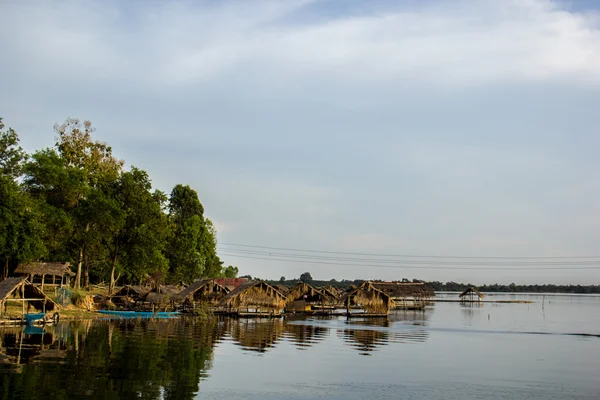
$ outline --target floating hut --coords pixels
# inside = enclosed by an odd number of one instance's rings
[[[184,302],[184,307],[190,306],[194,307],[196,303],[200,302],[215,305],[226,295],[231,291],[223,286],[217,283],[215,279],[205,279],[203,280],[199,280],[193,283],[178,294],[179,299]]]
[[[224,310],[228,313],[232,313],[241,316],[272,316],[281,314],[286,304],[286,297],[274,287],[262,281],[249,281],[239,286],[234,290],[227,294],[220,303]]]
[[[22,305],[22,314],[25,315],[31,305],[36,309],[45,313],[59,308],[60,307],[37,287],[31,283],[24,277],[12,277],[0,282],[0,315],[3,315],[6,311],[7,302],[20,302]],[[27,303],[27,310],[24,304]]]
[[[165,310],[170,309],[174,309],[179,300],[178,296],[181,290],[180,287],[172,285],[162,285],[150,290],[145,296],[141,304],[144,309],[150,309],[153,311]]]
[[[357,316],[387,316],[392,308],[394,308],[395,304],[392,298],[382,291],[376,288],[372,283],[367,281],[362,284],[357,288],[346,294],[342,301],[347,311],[347,315],[351,316],[354,314]],[[352,313],[350,310],[358,308],[363,310],[362,313]]]
[[[304,282],[300,282],[286,294],[287,301],[286,302],[286,311],[303,312],[311,312],[320,309],[322,310],[328,307],[332,309],[337,299],[332,295],[326,294],[322,291]]]
[[[116,305],[120,307],[126,308],[130,308],[134,307],[137,302],[142,301],[149,292],[150,288],[142,286],[125,285],[113,295],[109,299]]]
[[[41,289],[43,292],[45,284],[49,285],[62,287],[64,285],[69,286],[70,277],[77,275],[70,270],[70,263],[50,262],[34,262],[20,265],[14,271],[15,275],[26,276],[29,280],[32,283],[41,285]],[[50,282],[46,282],[46,277],[51,277]],[[36,282],[36,277],[40,277],[39,282]]]
[[[480,302],[484,297],[484,295],[473,287],[470,287],[460,294],[459,297],[463,302]]]
[[[372,282],[373,286],[385,293],[393,299],[397,308],[410,309],[419,309],[424,308],[425,305],[435,297],[434,291],[427,285],[421,282]]]

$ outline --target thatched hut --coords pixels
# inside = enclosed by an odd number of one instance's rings
[[[300,282],[286,294],[286,311],[312,311],[318,308],[322,309],[328,306],[330,307],[335,304],[336,300],[334,296],[326,294],[322,291],[304,282]]]
[[[421,282],[372,282],[373,286],[385,293],[393,299],[397,307],[402,308],[423,308],[435,295],[434,291],[427,285]]]
[[[484,295],[473,287],[470,287],[461,293],[459,296],[460,300],[465,302],[469,301],[470,302],[480,302],[484,297]]]
[[[388,315],[390,311],[395,305],[393,299],[382,291],[374,287],[372,283],[367,281],[362,284],[357,288],[346,294],[342,301],[347,310],[348,316],[351,316],[351,308],[360,308],[364,311],[359,315],[369,315],[373,316]]]
[[[128,308],[132,308],[137,302],[142,301],[149,292],[151,288],[142,286],[125,285],[113,295],[109,299],[116,305],[120,307]]]
[[[26,276],[31,283],[41,284],[41,289],[44,290],[44,284],[58,285],[62,287],[64,285],[69,285],[70,277],[77,275],[71,271],[69,262],[64,263],[54,262],[34,262],[20,265],[14,271],[15,275]],[[51,277],[51,281],[46,283],[46,277]],[[40,277],[40,281],[36,283],[36,277]]]
[[[27,308],[32,306],[36,309],[44,312],[51,311],[58,309],[59,305],[42,292],[39,288],[32,284],[24,277],[10,277],[0,282],[0,315],[5,312],[7,303],[13,301],[22,303],[22,313],[25,314],[25,303],[27,303]]]
[[[240,315],[279,315],[285,307],[286,303],[286,297],[280,292],[272,286],[262,281],[249,281],[239,286],[224,297],[220,303],[228,312]]]
[[[151,309],[154,311],[161,310],[174,309],[179,300],[178,296],[181,290],[180,287],[172,285],[162,285],[150,290],[145,296],[141,304],[145,308]]]
[[[222,298],[230,292],[230,290],[223,286],[217,283],[215,279],[205,279],[203,280],[199,280],[193,283],[178,294],[179,300],[184,302],[184,306],[195,305],[195,303],[200,302],[216,305]]]

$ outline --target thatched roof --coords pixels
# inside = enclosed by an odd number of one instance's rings
[[[268,307],[282,310],[285,306],[285,301],[286,297],[274,287],[262,281],[249,281],[239,286],[234,290],[229,293],[223,298],[222,303],[225,307],[236,308],[250,306]]]
[[[228,294],[230,290],[223,286],[217,283],[215,279],[205,279],[201,280],[197,280],[189,286],[180,292],[177,296],[184,299],[192,296],[199,291],[212,292],[216,293],[217,292]]]
[[[460,294],[459,297],[462,298],[468,295],[469,294],[473,293],[479,297],[479,299],[481,299],[485,297],[483,294],[474,288],[472,287],[471,287],[467,289]]]
[[[274,287],[283,294],[287,296],[287,294],[290,290],[290,288],[282,284],[278,284],[274,286]]]
[[[331,286],[324,286],[326,287],[322,287],[318,288],[321,292],[334,298],[335,299],[339,299],[340,297],[340,292],[335,288]]]
[[[240,286],[240,285],[244,284],[248,282],[248,278],[215,278],[215,282],[229,289],[229,290],[233,290]]]
[[[71,276],[77,275],[71,271],[70,267],[70,263],[48,262],[31,262],[33,263],[23,264],[19,265],[15,270],[15,274],[38,275],[47,275],[62,276],[66,275]]]
[[[112,295],[111,298],[116,297],[123,297],[125,296],[135,298],[143,297],[145,295],[150,291],[150,288],[142,286],[125,285],[119,290]]]
[[[407,298],[411,297],[416,298],[425,298],[434,297],[435,295],[434,291],[429,286],[422,283],[393,282],[392,282],[372,282],[372,285],[376,288],[382,291],[392,298]]]
[[[34,285],[29,282],[25,277],[14,277],[8,278],[0,282],[0,302],[12,298],[22,298],[20,290],[22,287],[24,290],[24,295],[26,299],[34,299],[27,302],[37,309],[42,310],[45,304],[45,310],[50,311],[59,308],[59,305],[57,304]]]
[[[300,282],[286,294],[287,299],[287,303],[293,303],[294,301],[303,300],[309,303],[320,302],[332,302],[336,300],[335,296],[328,295],[321,291],[308,284],[303,282]]]
[[[371,282],[365,282],[354,290],[346,294],[342,302],[346,305],[350,304],[355,306],[362,307],[366,313],[373,314],[385,314],[389,313],[389,310],[395,306],[395,304],[392,298],[380,290],[374,287]]]

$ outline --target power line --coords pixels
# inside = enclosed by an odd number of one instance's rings
[[[581,265],[596,265],[600,266],[600,260],[591,260],[587,261],[581,260],[555,261],[484,261],[453,261],[434,259],[436,260],[427,260],[419,259],[415,260],[405,259],[380,259],[349,257],[297,254],[283,252],[236,249],[229,249],[225,248],[220,250],[236,254],[262,256],[292,258],[298,259],[315,260],[335,261],[358,262],[395,263],[403,262],[407,263],[425,265],[472,265],[476,266],[491,265],[505,266],[526,265],[551,265],[555,266],[564,265],[570,265],[574,266]]]
[[[482,268],[481,266],[477,267],[467,267],[463,266],[451,267],[446,267],[426,265],[410,265],[398,264],[394,265],[390,264],[383,265],[379,264],[353,264],[333,262],[323,261],[318,261],[278,258],[253,256],[234,253],[228,253],[226,249],[223,253],[230,256],[247,259],[252,259],[272,261],[289,262],[308,264],[317,264],[330,265],[351,266],[366,267],[406,269],[426,269],[449,270],[526,270],[535,270],[539,271],[548,270],[591,270],[600,269],[600,266],[596,266],[546,267],[539,268],[531,267],[490,267]]]
[[[344,255],[367,256],[380,257],[413,258],[452,259],[505,259],[509,260],[546,259],[576,259],[580,260],[587,259],[598,259],[600,263],[600,256],[525,256],[521,257],[513,256],[458,256],[436,255],[422,255],[400,254],[370,253],[349,252],[314,250],[278,247],[252,245],[228,243],[219,243],[219,246],[224,246],[248,248],[274,250],[299,252],[304,253],[335,254]]]

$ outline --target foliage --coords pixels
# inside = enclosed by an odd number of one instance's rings
[[[301,274],[299,280],[306,283],[309,283],[313,281],[313,279],[310,273],[309,272],[305,272]]]

